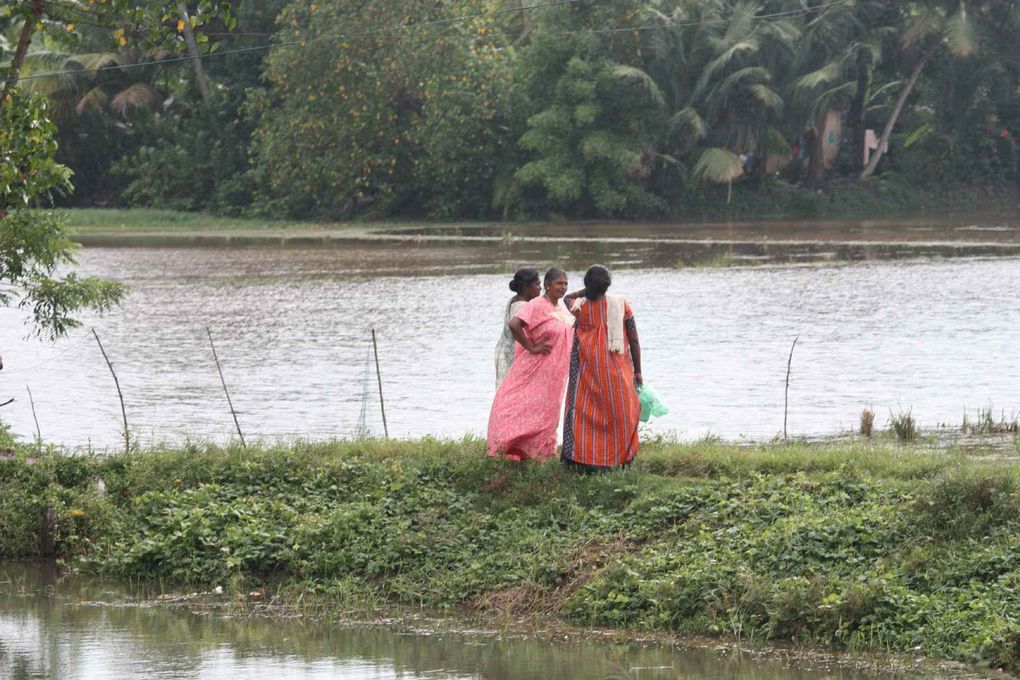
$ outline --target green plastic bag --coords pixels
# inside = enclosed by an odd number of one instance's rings
[[[661,400],[656,392],[646,384],[643,384],[638,387],[638,394],[640,406],[640,422],[646,422],[652,417],[661,417],[669,413],[669,410]]]

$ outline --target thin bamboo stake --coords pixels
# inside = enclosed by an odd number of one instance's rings
[[[375,329],[373,327],[371,331],[372,337],[373,347],[379,392],[382,417],[384,428],[384,435],[388,440],[388,429],[385,410],[381,377]]]
[[[799,336],[796,336],[792,344],[789,356],[786,377],[786,383],[784,405],[784,424],[783,433],[784,441],[787,437],[787,426],[788,404],[788,398],[790,374],[793,352],[799,338]]]
[[[26,383],[26,389],[28,393],[30,399],[30,403],[34,421],[37,429],[37,441],[40,446],[42,442],[41,431],[36,411],[34,404],[34,400],[30,388]]]
[[[130,452],[130,437],[128,423],[126,416],[126,410],[122,393],[117,376],[101,342],[94,328],[91,329],[103,356],[113,377],[120,402],[124,426],[125,451]]]
[[[209,338],[215,362],[228,403],[229,408],[235,424],[242,446],[246,449],[246,444],[239,423],[236,412],[233,406],[221,367],[210,330],[207,326],[207,334]]]

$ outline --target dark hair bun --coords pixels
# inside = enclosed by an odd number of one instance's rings
[[[515,279],[511,279],[509,283],[509,289],[514,292],[520,292],[518,283]]]

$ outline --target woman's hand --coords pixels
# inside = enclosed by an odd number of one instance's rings
[[[530,343],[524,347],[525,349],[532,354],[540,354],[545,355],[551,353],[551,345],[545,341],[539,341],[541,342]]]
[[[525,326],[524,322],[519,318],[515,317],[508,322],[509,329],[517,342],[528,352],[534,354],[550,354],[552,346],[546,341],[533,342],[527,335],[524,330]]]
[[[643,385],[643,378],[641,373],[639,372],[635,372],[634,377],[635,382],[638,386]]]

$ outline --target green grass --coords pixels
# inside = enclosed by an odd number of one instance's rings
[[[647,443],[631,470],[585,476],[552,464],[520,466],[485,458],[482,440],[326,442],[250,449],[195,446],[98,457],[66,457],[50,453],[31,463],[24,452],[0,463],[0,558],[35,557],[45,508],[57,511],[57,547],[65,565],[86,572],[193,587],[266,588],[286,598],[333,602],[336,609],[387,604],[465,611],[494,617],[531,616],[587,625],[813,643],[862,650],[900,650],[1020,671],[1020,471],[1013,464],[969,458],[959,452],[886,441],[772,444],[744,447],[708,441],[687,444]],[[97,492],[96,476],[104,480],[106,494]]]
[[[67,216],[68,227],[75,233],[115,233],[149,231],[197,231],[261,230],[280,229],[337,227],[342,225],[286,220],[223,217],[208,214],[141,208],[117,209],[78,208],[58,210]]]

